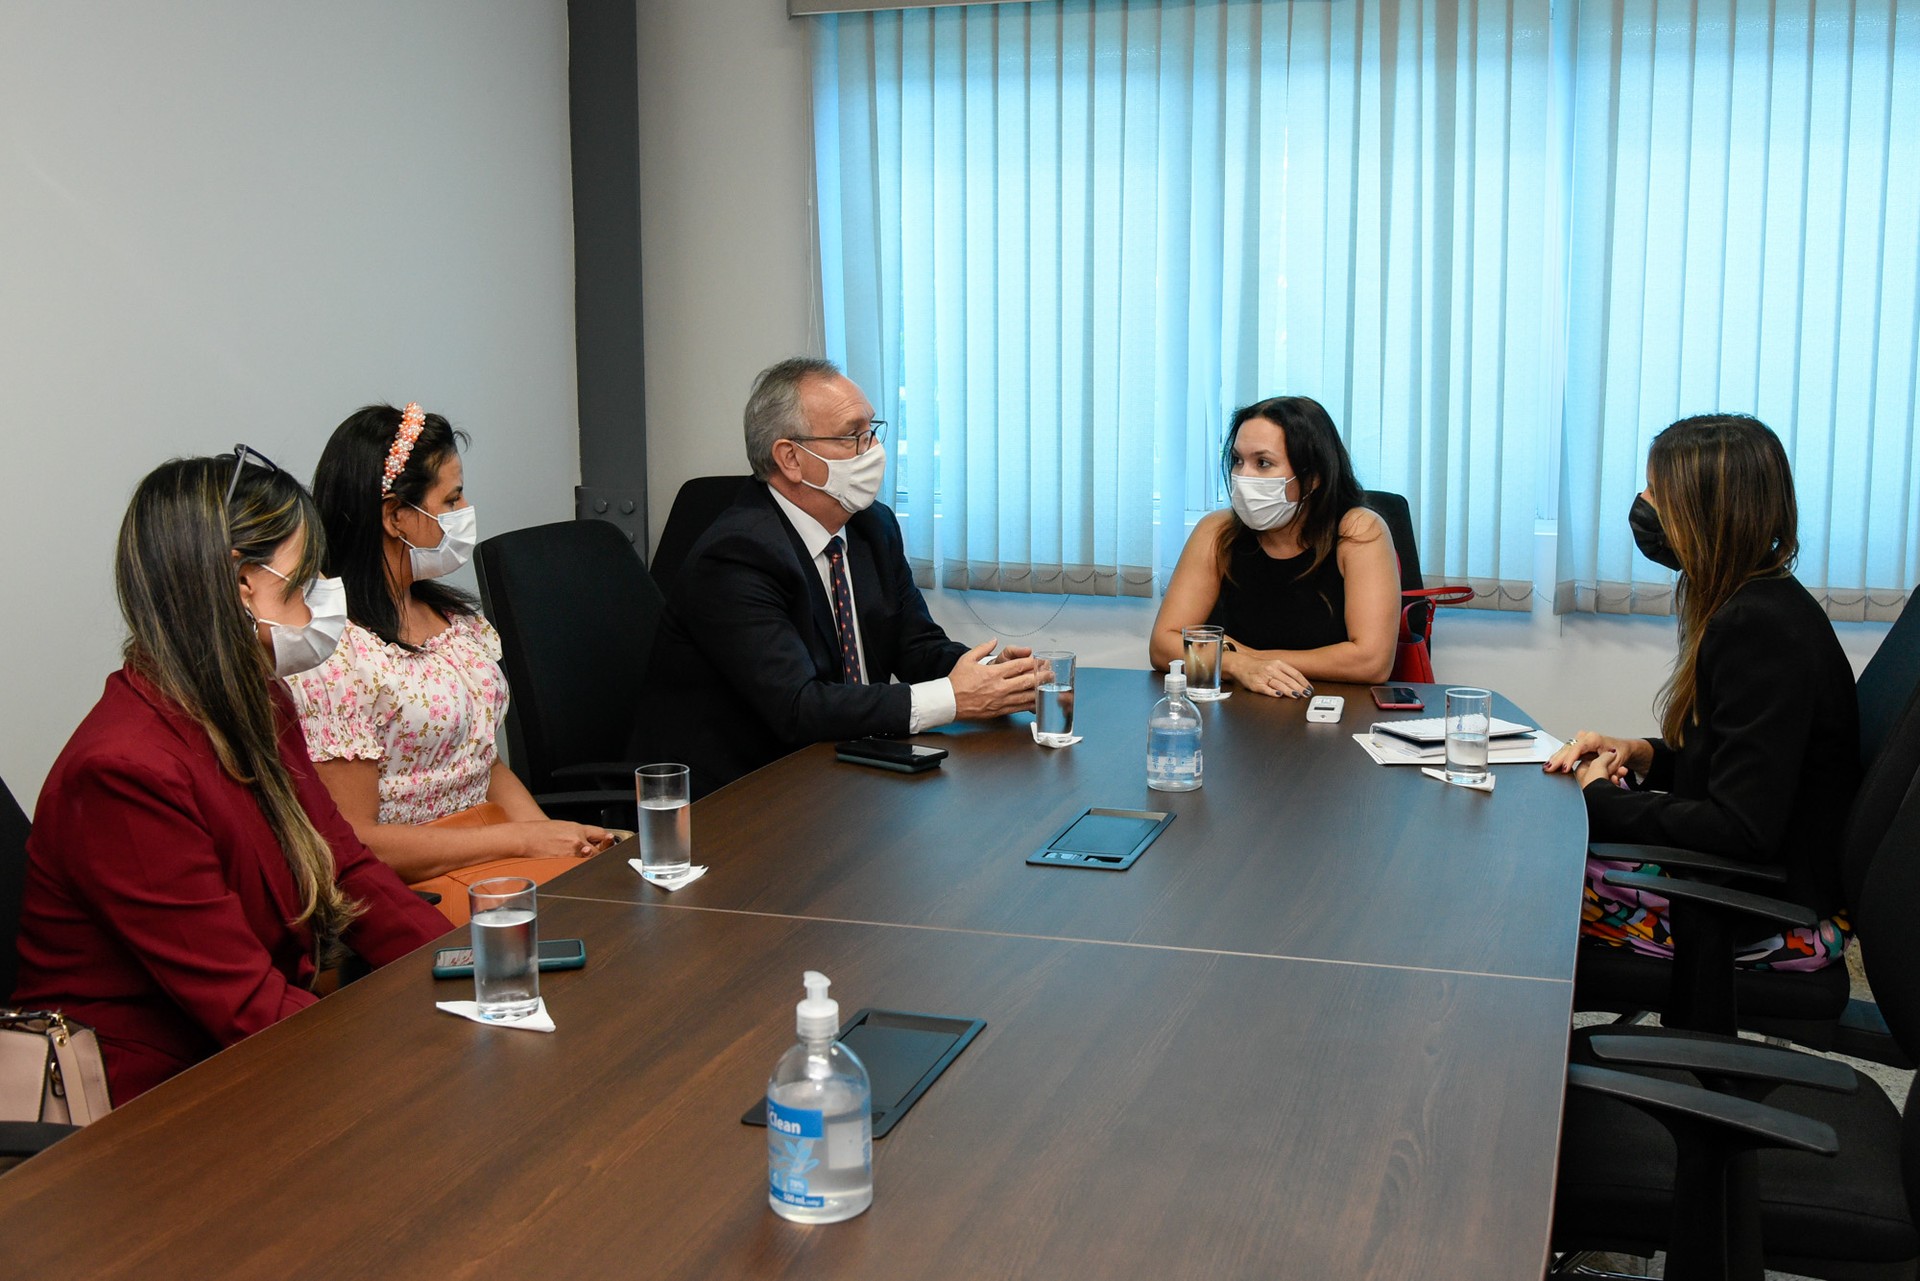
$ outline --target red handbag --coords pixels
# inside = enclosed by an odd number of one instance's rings
[[[1474,598],[1474,589],[1465,585],[1450,585],[1435,588],[1403,589],[1401,618],[1394,665],[1390,679],[1397,683],[1434,683],[1434,676],[1430,654],[1430,640],[1437,606],[1461,604]]]

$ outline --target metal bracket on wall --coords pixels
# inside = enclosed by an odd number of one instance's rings
[[[644,558],[647,550],[644,535],[644,494],[636,490],[588,486],[576,486],[576,518],[605,520],[620,528]]]

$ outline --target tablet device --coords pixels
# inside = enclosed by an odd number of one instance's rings
[[[1445,742],[1445,717],[1429,717],[1409,720],[1373,722],[1371,729],[1380,733],[1388,734],[1422,746],[1440,745]],[[1493,740],[1530,735],[1536,731],[1534,727],[1497,718],[1490,719],[1489,737]]]
[[[837,743],[835,747],[837,760],[905,773],[920,773],[937,767],[948,754],[947,749],[892,739],[870,737],[857,740]]]
[[[836,1040],[851,1049],[868,1071],[872,1089],[873,1138],[883,1138],[985,1026],[985,1020],[866,1008],[855,1013]],[[763,1097],[740,1118],[743,1124],[765,1126],[765,1101]]]

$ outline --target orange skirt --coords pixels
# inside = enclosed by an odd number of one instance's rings
[[[455,926],[467,926],[470,916],[467,889],[474,883],[495,877],[511,876],[527,878],[540,885],[584,863],[584,858],[565,856],[541,858],[514,857],[484,862],[411,884],[410,889],[440,894],[437,909]],[[498,803],[487,802],[423,825],[442,827],[468,827],[493,825],[511,821]]]

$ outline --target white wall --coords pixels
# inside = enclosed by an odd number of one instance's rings
[[[692,476],[746,473],[740,416],[754,375],[779,359],[821,347],[815,297],[807,23],[786,18],[781,0],[640,0],[638,9],[643,293],[650,526],[656,540],[680,484]]]
[[[778,0],[648,0],[640,5],[643,233],[651,524],[656,537],[679,485],[691,476],[745,471],[738,418],[753,373],[785,355],[819,351],[812,204],[807,23],[785,18]],[[1653,731],[1652,701],[1672,662],[1675,640],[1671,619],[1444,612],[1436,636],[1436,667],[1444,680],[1483,683],[1502,691],[1561,734],[1584,726],[1630,733]],[[1086,664],[1143,667],[1154,602],[931,591],[932,612],[954,637],[974,642],[994,633],[1021,643],[1074,648]],[[1842,624],[1837,630],[1857,670],[1887,630],[1883,624]]]
[[[574,371],[566,7],[562,0],[338,0],[304,6],[243,0],[7,0],[0,13],[0,419],[5,462],[0,474],[0,774],[29,807],[57,750],[97,696],[124,634],[111,591],[112,540],[133,483],[164,458],[252,444],[305,478],[332,426],[364,402],[418,400],[473,433],[466,469],[484,534],[570,516],[579,463]]]

